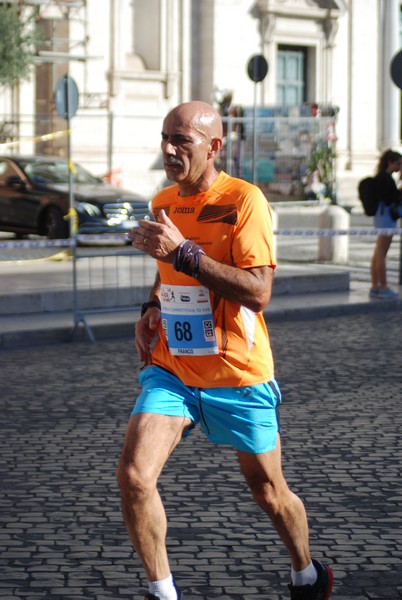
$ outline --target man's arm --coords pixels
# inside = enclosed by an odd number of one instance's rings
[[[202,253],[199,257],[199,273],[197,279],[210,290],[219,295],[257,312],[261,311],[266,305],[270,299],[273,280],[273,268],[266,266],[244,269],[224,264],[211,258]],[[140,226],[132,230],[130,237],[135,247],[145,252],[154,258],[166,262],[173,263],[178,247],[185,239],[178,229],[161,209],[159,216],[159,221],[141,221]]]
[[[273,281],[273,268],[266,266],[248,269],[243,269],[227,265],[214,260],[206,255],[201,255],[198,281],[216,294],[233,301],[255,312],[261,312],[270,300]]]
[[[157,270],[155,277],[154,283],[150,293],[148,301],[159,301],[160,303],[160,283],[161,285],[159,272]]]
[[[145,313],[143,315],[135,325],[135,345],[141,361],[147,364],[151,364],[151,348],[152,342],[157,332],[157,329],[159,324],[161,311],[155,305],[146,309]],[[148,301],[153,302],[155,301],[160,302],[160,277],[157,271],[153,286]]]

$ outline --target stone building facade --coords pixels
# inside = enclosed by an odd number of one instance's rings
[[[217,105],[228,95],[235,106],[309,106],[324,113],[329,107],[336,108],[338,202],[348,204],[355,202],[357,178],[373,170],[379,154],[386,147],[401,148],[401,95],[390,74],[390,63],[400,49],[401,0],[59,0],[28,0],[22,3],[26,11],[39,6],[39,21],[45,40],[38,54],[30,83],[22,82],[11,90],[0,90],[0,102],[5,122],[17,128],[21,144],[0,147],[0,151],[42,152],[63,153],[66,144],[60,136],[44,146],[37,137],[66,127],[54,110],[53,90],[62,73],[70,73],[80,90],[80,108],[72,123],[74,159],[94,165],[96,171],[120,169],[125,184],[134,185],[133,177],[141,177],[143,191],[149,195],[159,184],[162,174],[157,154],[161,120],[168,109],[182,101],[201,99]],[[261,53],[269,63],[268,75],[256,85],[247,74],[248,60]],[[98,161],[93,160],[95,148],[103,149]],[[2,140],[16,141],[12,135]],[[49,121],[37,115],[50,115]]]

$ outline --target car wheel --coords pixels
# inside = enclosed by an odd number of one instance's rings
[[[62,212],[56,207],[49,207],[46,212],[44,222],[44,228],[46,236],[50,239],[61,239],[68,238],[69,233],[68,222],[64,220]]]

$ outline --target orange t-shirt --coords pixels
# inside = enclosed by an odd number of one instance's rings
[[[276,263],[273,251],[273,235],[271,215],[267,201],[259,188],[245,181],[220,172],[217,178],[206,192],[181,198],[177,184],[166,188],[155,196],[152,205],[153,214],[157,215],[160,209],[164,209],[184,237],[197,243],[209,257],[225,264],[245,269],[262,266],[276,267]],[[268,333],[262,313],[256,313],[230,300],[230,289],[227,299],[208,291],[213,318],[217,353],[204,355],[173,355],[169,350],[165,334],[166,326],[163,309],[158,338],[152,353],[152,363],[171,371],[186,385],[197,387],[233,387],[253,385],[265,382],[273,377],[273,362]],[[186,286],[194,287],[202,285],[197,280],[173,269],[172,264],[157,261],[161,284],[172,295],[174,290],[179,290],[184,303],[193,295],[182,293]],[[204,289],[190,291],[202,296]]]

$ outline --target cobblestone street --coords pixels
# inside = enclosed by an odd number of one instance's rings
[[[139,366],[131,339],[93,343],[84,342],[1,352],[1,455],[0,460],[2,529],[0,533],[1,600],[94,599],[133,600],[143,598],[147,583],[136,556],[132,552],[121,517],[115,469],[129,413],[138,387],[136,376]],[[270,327],[277,376],[284,398],[281,414],[284,471],[290,485],[305,501],[310,521],[312,554],[327,561],[335,571],[334,600],[396,600],[402,598],[402,427],[401,390],[402,386],[401,313],[397,312],[273,322]],[[197,429],[178,447],[161,479],[160,488],[167,509],[172,570],[187,599],[254,600],[287,600],[290,562],[269,521],[251,499],[231,448],[211,446]]]

